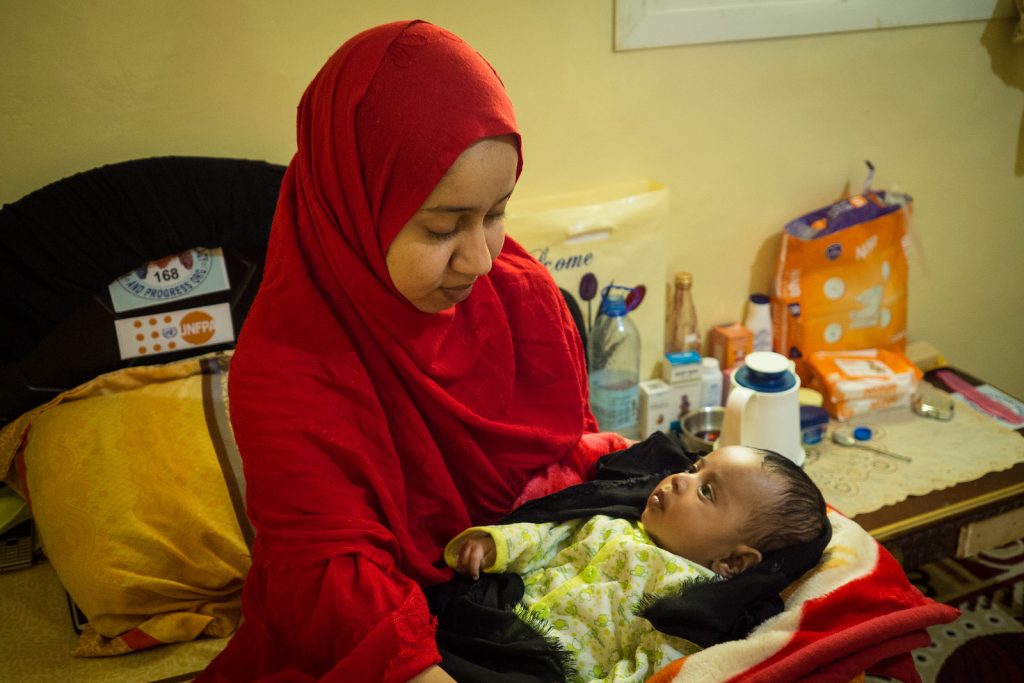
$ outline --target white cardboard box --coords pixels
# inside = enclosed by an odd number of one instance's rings
[[[640,382],[639,387],[639,418],[640,438],[643,439],[657,431],[668,433],[670,429],[672,400],[669,386],[659,378]]]
[[[675,384],[669,386],[670,414],[670,422],[678,423],[687,412],[698,410],[701,406],[701,379],[697,379]]]

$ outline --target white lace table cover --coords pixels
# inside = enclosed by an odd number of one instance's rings
[[[829,426],[829,433],[821,443],[805,447],[807,452],[805,470],[821,489],[827,502],[849,518],[900,502],[913,495],[923,495],[976,479],[991,472],[1003,471],[1024,460],[1024,437],[958,401],[954,418],[946,423],[916,415],[908,408],[896,408],[864,416],[843,424],[832,421]],[[912,462],[904,462],[860,448],[841,446],[830,441],[830,433],[835,430],[851,430],[856,426],[871,426],[875,436],[867,443],[911,458]]]

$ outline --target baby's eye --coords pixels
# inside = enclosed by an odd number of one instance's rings
[[[705,483],[698,486],[698,492],[701,496],[710,501],[714,502],[714,492],[712,488],[709,484]]]
[[[693,474],[697,472],[695,464],[691,464],[685,471],[687,473]]]

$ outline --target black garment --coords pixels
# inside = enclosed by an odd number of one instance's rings
[[[485,574],[478,582],[458,574],[451,582],[431,587],[426,592],[431,611],[438,615],[437,643],[443,657],[442,668],[460,683],[553,683],[565,681],[570,664],[568,656],[553,639],[545,638],[543,632],[520,618],[512,609],[523,599],[524,585],[519,574]]]
[[[673,473],[683,471],[692,466],[696,459],[685,453],[677,441],[659,431],[627,449],[606,455],[598,461],[594,479],[526,503],[514,510],[499,523],[504,524],[524,522],[556,522],[591,517],[598,514],[632,520],[640,519],[650,493],[663,478]]]
[[[586,366],[589,371],[589,357],[588,336],[586,324],[581,310],[574,296],[564,288],[559,288],[562,294],[580,337],[583,349]]]

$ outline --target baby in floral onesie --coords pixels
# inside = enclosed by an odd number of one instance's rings
[[[719,448],[686,471],[666,477],[652,490],[639,522],[600,515],[558,523],[522,523],[469,528],[451,541],[445,551],[445,560],[453,569],[477,579],[480,572],[520,574],[526,587],[519,614],[532,624],[543,624],[543,630],[572,655],[575,671],[582,680],[642,681],[669,662],[699,649],[684,639],[659,632],[635,611],[645,597],[671,594],[694,580],[733,576],[759,563],[764,554],[814,538],[826,523],[824,501],[817,488],[800,468],[776,453],[739,446]]]

